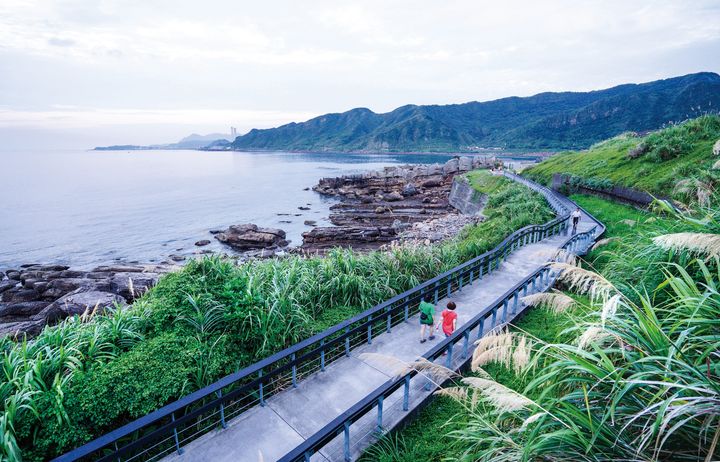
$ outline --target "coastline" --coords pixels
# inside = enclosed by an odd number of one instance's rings
[[[214,255],[240,262],[252,259],[281,258],[290,252],[310,256],[317,255],[336,247],[349,247],[362,252],[391,247],[403,242],[427,244],[452,237],[468,224],[477,222],[481,217],[464,215],[453,207],[451,197],[455,176],[474,169],[494,166],[499,161],[494,158],[455,156],[443,164],[422,164],[390,166],[378,171],[369,171],[363,174],[320,179],[312,189],[320,195],[336,198],[338,202],[330,208],[330,226],[317,226],[314,220],[304,220],[311,229],[302,234],[304,241],[291,248],[281,228],[262,228],[252,224],[233,225],[226,229],[209,229],[206,237],[198,236],[191,256],[172,253],[161,263],[117,262],[85,269],[54,263],[47,264],[27,263],[14,268],[0,268],[0,334],[36,336],[45,325],[55,323],[69,316],[127,305],[155,285],[162,275],[180,269],[188,259]],[[214,251],[204,247],[216,241],[223,243],[222,251]],[[308,208],[299,204],[301,211]]]

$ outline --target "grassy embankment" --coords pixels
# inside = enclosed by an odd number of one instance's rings
[[[670,232],[698,228],[692,225],[682,224],[671,218],[658,216],[594,197],[576,195],[571,198],[607,225],[605,237],[611,241],[589,254],[586,259],[594,269],[607,276],[616,285],[632,292],[632,287],[637,287],[638,279],[648,279],[642,286],[651,287],[663,279],[663,274],[648,270],[658,263],[657,256],[647,255],[646,251],[652,237]],[[378,445],[369,451],[364,461],[376,460],[380,462],[428,460],[460,460],[468,448],[468,442],[453,436],[453,432],[461,432],[474,422],[473,416],[467,410],[464,404],[448,396],[437,396],[405,428],[389,435]],[[513,327],[513,332],[522,332],[540,342],[551,343],[571,343],[576,335],[575,329],[596,311],[587,296],[572,295],[578,302],[573,307],[562,312],[556,312],[550,308],[530,309]],[[492,363],[482,369],[496,381],[533,399],[542,393],[541,389],[525,390],[527,386],[541,371],[528,374],[516,373],[511,365]],[[628,259],[618,263],[614,255],[625,255]],[[480,375],[471,372],[466,375],[471,377]],[[490,409],[484,411],[491,415]]]
[[[720,137],[720,116],[713,115],[702,117],[641,137],[630,134],[624,134],[593,146],[588,151],[575,151],[560,153],[523,172],[528,177],[549,186],[553,173],[572,174],[577,182],[592,187],[624,186],[642,190],[652,194],[668,196],[683,203],[705,203],[708,197],[713,194],[720,184],[720,165],[716,165],[719,158],[712,153],[713,145]]]
[[[563,460],[576,461],[633,460],[717,460],[720,432],[720,249],[718,195],[704,184],[708,192],[684,197],[696,209],[684,215],[643,212],[594,197],[574,196],[575,200],[608,226],[600,246],[588,254],[579,268],[565,267],[558,288],[563,291],[535,301],[540,307],[529,312],[507,333],[489,337],[478,346],[473,358],[473,371],[439,397],[402,431],[390,435],[368,452],[368,460]],[[659,139],[672,146],[678,137],[687,141],[674,158],[659,161],[658,172],[638,171],[637,167],[648,162],[625,159],[626,151],[638,145],[638,139],[615,138],[584,153],[568,153],[546,161],[532,170],[532,176],[548,179],[552,173],[603,174],[603,179],[659,193],[671,181],[685,184],[714,178],[707,129],[717,123],[717,117],[704,118],[648,136],[641,142],[653,147]],[[675,199],[685,193],[675,190]]]
[[[395,295],[496,246],[506,235],[526,225],[547,222],[553,215],[542,196],[508,180],[475,173],[472,180],[478,185],[491,180],[484,188],[490,196],[485,211],[488,220],[463,232],[455,239],[437,245],[404,247],[360,255],[348,250],[336,250],[322,258],[290,257],[235,265],[219,258],[207,258],[190,262],[183,270],[163,276],[158,285],[133,303],[132,307],[108,314],[71,318],[57,326],[46,328],[34,341],[22,342],[0,338],[3,380],[0,386],[0,433],[0,460],[44,460],[68,450],[292,344]]]

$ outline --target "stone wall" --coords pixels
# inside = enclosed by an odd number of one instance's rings
[[[449,202],[454,208],[467,215],[479,215],[482,211],[487,201],[487,196],[475,190],[464,177],[454,177],[449,197]]]

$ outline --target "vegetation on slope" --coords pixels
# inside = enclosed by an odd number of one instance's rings
[[[720,170],[716,164],[718,157],[713,152],[713,146],[720,138],[720,115],[707,115],[641,137],[627,133],[595,145],[587,151],[566,152],[554,156],[523,172],[530,178],[549,185],[553,174],[558,173],[574,175],[589,186],[604,187],[618,185],[639,189],[656,195],[669,196],[683,203],[699,202],[706,205],[714,193],[720,186]]]
[[[608,89],[583,93],[544,93],[525,98],[513,97],[487,102],[472,102],[463,104],[422,106],[410,105],[400,107],[389,113],[378,114],[364,108],[358,108],[339,114],[326,114],[301,123],[293,123],[270,129],[255,129],[233,141],[232,147],[236,149],[266,149],[332,151],[415,151],[456,152],[479,146],[487,147],[561,149],[582,148],[626,131],[647,131],[706,112],[717,112],[720,108],[720,76],[713,73],[699,73],[637,85],[622,85]]]
[[[541,195],[503,178],[493,178],[483,223],[465,230],[458,238],[437,245],[403,247],[361,255],[348,250],[336,250],[322,258],[291,257],[237,264],[214,257],[190,262],[183,270],[164,276],[155,287],[127,309],[99,315],[70,318],[58,326],[46,328],[35,341],[17,343],[7,338],[0,339],[3,381],[0,385],[0,433],[0,460],[44,460],[68,450],[307,337],[494,247],[508,234],[524,226],[549,221],[553,214]],[[475,181],[482,182],[482,174]]]
[[[475,377],[490,378],[502,384],[494,395],[485,388],[476,388],[465,379],[463,394],[451,389],[450,396],[441,396],[404,430],[389,436],[367,453],[373,460],[400,461],[423,457],[435,460],[563,460],[592,461],[623,460],[716,460],[720,419],[720,271],[717,254],[709,258],[680,245],[671,250],[659,246],[659,235],[677,236],[677,232],[716,233],[720,230],[717,210],[705,209],[701,220],[655,215],[592,197],[575,196],[575,200],[608,225],[606,240],[588,255],[583,267],[594,269],[598,274],[568,267],[562,288],[567,291],[587,284],[605,295],[593,299],[575,296],[575,306],[569,309],[558,303],[531,310],[512,330],[512,343],[488,339],[483,346],[492,355],[474,354]],[[697,240],[714,240],[715,234],[693,234]],[[480,399],[477,404],[462,397],[465,392]],[[532,343],[529,349],[521,348],[520,336]]]

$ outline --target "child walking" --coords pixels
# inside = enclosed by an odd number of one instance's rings
[[[434,305],[424,300],[422,300],[419,306],[420,310],[420,343],[424,343],[428,340],[434,340],[433,327],[434,321],[433,317],[435,312],[435,308]],[[426,330],[429,335],[427,339],[425,338]]]
[[[441,325],[446,338],[452,335],[456,328],[457,321],[456,304],[452,301],[447,302],[447,309],[443,310],[441,314],[441,318],[435,327],[438,331]]]

